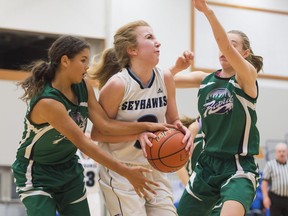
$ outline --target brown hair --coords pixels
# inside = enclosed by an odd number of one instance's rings
[[[33,62],[29,65],[23,66],[24,70],[31,72],[31,75],[25,80],[18,83],[17,85],[22,87],[24,90],[24,94],[20,98],[26,102],[34,96],[40,93],[44,86],[48,83],[52,81],[55,77],[56,72],[61,61],[61,57],[65,55],[70,59],[71,59],[76,55],[86,48],[90,48],[89,44],[85,41],[79,38],[72,36],[61,36],[52,44],[48,51],[48,62],[40,60]]]
[[[243,44],[243,49],[245,50],[249,49],[251,54],[245,59],[250,62],[256,69],[258,73],[263,67],[263,57],[257,55],[256,56],[252,50],[250,43],[250,41],[247,35],[241,31],[237,30],[232,30],[227,33],[230,33],[236,34],[240,36],[242,36],[241,37],[243,41],[242,46]]]

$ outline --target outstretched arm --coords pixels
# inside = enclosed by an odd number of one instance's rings
[[[32,112],[33,118],[37,118],[39,121],[48,123],[60,133],[73,143],[78,149],[99,163],[113,170],[123,176],[127,178],[134,187],[135,190],[139,196],[148,196],[147,191],[155,192],[149,187],[149,184],[155,185],[157,186],[158,184],[146,178],[143,174],[143,172],[150,172],[149,170],[141,167],[128,167],[117,161],[107,154],[102,150],[93,142],[86,136],[80,128],[73,120],[68,114],[66,109],[63,104],[53,99],[42,99],[37,103]]]
[[[167,130],[167,125],[162,124],[158,123],[142,122],[132,122],[116,121],[111,117],[107,115],[107,111],[105,112],[102,107],[98,102],[95,95],[94,91],[91,85],[87,81],[86,83],[88,90],[88,100],[89,118],[93,124],[101,134],[109,136],[135,135],[145,131]],[[115,91],[110,95],[109,100],[113,101],[116,100],[110,97],[117,94],[118,92]],[[109,91],[113,91],[111,88]]]
[[[254,66],[245,59],[247,57],[251,54],[249,49],[245,50],[238,50],[234,47],[237,46],[236,41],[230,41],[224,29],[211,8],[209,8],[205,0],[193,0],[193,4],[195,8],[204,14],[208,20],[212,29],[214,36],[220,50],[236,72],[236,78],[238,82],[241,87],[245,92],[245,93],[254,98],[257,96],[257,88],[256,84],[257,72]]]

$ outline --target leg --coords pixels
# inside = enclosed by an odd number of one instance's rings
[[[44,191],[38,191],[43,194],[41,195],[32,195],[31,192],[23,193],[20,195],[22,202],[26,208],[27,215],[30,216],[55,216],[56,214],[56,203],[54,199],[47,193],[42,192]]]
[[[107,209],[111,216],[118,215],[129,215],[146,216],[145,202],[146,202],[144,198],[140,198],[136,193],[133,187],[127,179],[113,171],[106,168],[99,164],[99,185],[103,195]]]
[[[269,196],[271,201],[270,212],[270,216],[278,216],[282,215],[282,212],[283,206],[287,206],[287,203],[283,203],[282,198],[278,196],[270,192],[269,191]]]
[[[156,182],[161,186],[153,189],[156,191],[157,195],[152,195],[151,197],[151,201],[146,201],[145,207],[146,207],[147,216],[161,215],[170,216],[175,216],[177,215],[175,206],[174,205],[173,198],[172,187],[169,180],[168,179],[167,174],[163,173],[160,172],[151,167],[148,167],[153,170],[153,171],[154,172],[145,174],[148,178]]]
[[[83,176],[79,174],[79,176],[62,186],[61,187],[55,195],[55,199],[57,200],[57,210],[59,211],[60,215],[79,216],[79,215],[84,216],[90,216],[89,206],[88,203],[86,193],[85,184],[83,180]]]
[[[224,202],[221,211],[221,216],[244,216],[245,214],[245,210],[242,204],[237,201],[231,200]],[[233,209],[233,211],[230,210]]]
[[[221,211],[221,209],[223,205],[221,198],[218,202],[217,200],[217,202],[213,208],[211,214],[211,216],[219,216]]]
[[[187,192],[187,190],[186,189],[183,193],[181,198],[177,209],[177,214],[178,212],[179,216],[192,216],[190,215],[197,216],[207,216],[211,214],[211,210],[214,204],[209,204],[209,202],[204,202],[202,199],[201,201],[196,198]]]
[[[254,188],[255,183],[252,183],[253,179],[250,175],[250,173],[241,173],[241,175],[236,174],[234,175],[229,179],[227,181],[221,189],[221,196],[223,200],[223,205],[220,216],[242,216],[249,211],[250,208],[252,203],[255,196],[255,186]]]

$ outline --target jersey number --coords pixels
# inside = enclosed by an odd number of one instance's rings
[[[158,121],[157,117],[153,115],[149,114],[150,115],[146,115],[141,117],[136,121],[141,122],[152,122],[157,123]],[[141,145],[139,141],[137,140],[134,145],[135,148],[140,149],[141,149]]]

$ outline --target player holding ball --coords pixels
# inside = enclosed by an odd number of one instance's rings
[[[169,70],[162,70],[156,67],[159,61],[160,49],[161,44],[156,38],[151,27],[144,21],[136,21],[127,24],[121,27],[114,36],[114,47],[108,49],[104,52],[100,61],[93,66],[90,74],[99,81],[101,89],[99,97],[99,101],[109,117],[117,120],[134,122],[138,121],[159,122],[166,122],[174,125],[183,131],[185,135],[182,141],[185,145],[186,150],[188,152],[192,143],[191,134],[187,128],[183,126],[179,120],[175,97],[175,90],[173,77]],[[123,163],[129,166],[144,166],[154,171],[145,175],[150,179],[157,182],[161,187],[153,187],[157,194],[150,193],[150,198],[140,198],[126,180],[116,173],[103,166],[99,165],[99,184],[104,196],[107,209],[111,215],[135,215],[139,216],[154,215],[158,215],[173,216],[177,215],[173,202],[172,188],[166,174],[155,169],[149,164],[146,158],[147,154],[145,148],[146,144],[151,145],[149,138],[153,138],[157,137],[153,133],[147,132],[140,135],[116,137],[110,136],[111,143],[101,143],[102,136],[95,128],[92,131],[92,139],[98,139],[101,148]],[[177,61],[175,66],[171,70],[182,70],[187,68],[191,63],[191,55],[184,53]]]

